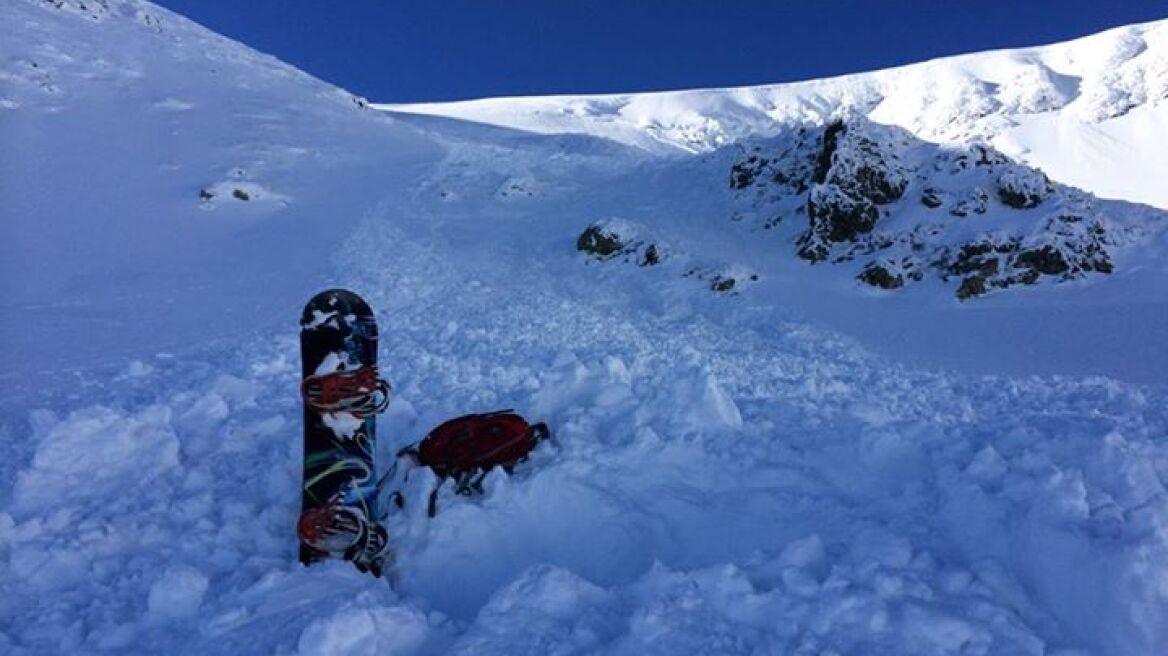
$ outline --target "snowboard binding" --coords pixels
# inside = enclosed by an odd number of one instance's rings
[[[388,555],[388,535],[383,525],[368,522],[363,513],[342,504],[337,494],[324,505],[305,511],[300,517],[297,528],[298,537],[301,543],[321,553],[351,561],[361,571],[380,576]]]
[[[360,418],[383,412],[389,405],[391,388],[387,381],[379,377],[377,367],[370,365],[351,370],[343,370],[321,375],[308,376],[302,381],[301,394],[307,406],[321,413],[345,412]]]

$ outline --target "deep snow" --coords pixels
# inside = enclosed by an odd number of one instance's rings
[[[0,333],[9,392],[0,407],[0,651],[15,653],[436,653],[1157,654],[1168,641],[1168,404],[1163,231],[1123,252],[1113,276],[1018,291],[961,304],[938,282],[882,294],[791,256],[792,225],[775,234],[728,221],[735,204],[719,154],[662,156],[594,134],[543,135],[422,116],[387,116],[332,88],[148,4],[20,2],[2,5],[0,127],[9,153],[0,158],[0,213],[7,231],[0,302],[13,318]],[[395,584],[360,575],[344,562],[305,569],[294,563],[301,451],[296,319],[307,296],[330,285],[347,285],[369,298],[384,329],[381,356],[396,396],[379,425],[383,460],[446,417],[509,406],[552,425],[557,437],[510,477],[494,473],[482,498],[443,497],[433,520],[414,502],[390,520],[398,557]],[[574,249],[585,225],[613,219],[662,241],[667,257],[656,267],[592,260]],[[709,275],[760,276],[733,296],[710,292]],[[406,496],[419,497],[427,481],[415,477]]]

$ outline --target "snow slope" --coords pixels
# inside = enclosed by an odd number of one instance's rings
[[[984,140],[1009,155],[1048,172],[1054,179],[1098,194],[1168,208],[1168,193],[1158,181],[1168,178],[1168,156],[1159,145],[1168,140],[1168,24],[1167,20],[1115,29],[1065,43],[952,57],[886,70],[797,83],[738,88],[621,95],[502,98],[438,104],[377,105],[388,110],[451,117],[539,132],[593,134],[657,152],[710,150],[751,136],[768,135],[791,125],[860,113],[877,122],[904,127],[923,140],[944,143]]]
[[[875,291],[792,254],[807,217],[771,227],[730,217],[755,206],[727,184],[738,149],[660,158],[619,140],[579,134],[543,135],[426,116],[392,117],[364,110],[348,95],[143,2],[18,2],[0,4],[4,155],[1,217],[8,231],[1,305],[22,322],[0,334],[9,377],[0,417],[0,653],[361,654],[680,653],[1153,655],[1168,643],[1168,387],[1164,383],[1165,288],[1163,212],[1099,200],[1103,212],[1147,226],[1145,237],[1114,251],[1116,273],[957,301],[945,283],[931,278],[894,293]],[[493,473],[481,498],[442,496],[433,520],[413,501],[389,523],[398,556],[395,585],[358,574],[343,562],[305,569],[294,563],[301,451],[296,322],[304,298],[328,285],[348,285],[371,300],[383,329],[382,358],[396,399],[379,424],[383,460],[442,420],[469,411],[512,407],[552,425],[557,437],[510,477]],[[577,252],[577,237],[593,223],[661,248],[654,266]],[[427,480],[415,478],[405,496],[418,502]],[[725,294],[711,289],[732,276],[738,282]]]
[[[354,97],[154,6],[117,2],[20,3],[6,3],[0,58],[0,123],[6,156],[0,158],[0,187],[6,256],[0,259],[0,307],[27,320],[3,322],[0,343],[30,365],[0,374],[6,388],[42,385],[42,378],[60,377],[67,367],[115,362],[271,325],[263,319],[311,294],[331,252],[373,203],[358,190],[408,184],[418,166],[437,157],[436,149],[383,115],[361,109]]]

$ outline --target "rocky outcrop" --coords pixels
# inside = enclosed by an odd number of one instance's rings
[[[577,250],[587,255],[589,261],[610,262],[635,265],[643,268],[656,267],[702,283],[709,290],[719,294],[735,296],[741,291],[759,281],[759,275],[749,268],[741,265],[713,262],[699,255],[668,249],[658,240],[648,238],[644,228],[634,223],[620,219],[606,219],[587,226],[577,238]]]
[[[800,237],[798,255],[814,263],[829,257],[832,244],[853,241],[860,235],[871,232],[882,214],[881,206],[900,200],[908,185],[907,171],[899,160],[893,131],[875,130],[850,130],[844,122],[836,121],[825,128],[814,177],[814,184],[808,195],[806,209],[809,225],[808,230]]]
[[[731,166],[731,190],[738,200],[751,208],[734,212],[736,222],[760,217],[763,229],[777,225],[782,217],[803,214],[808,226],[795,236],[796,255],[811,262],[864,263],[855,276],[862,284],[893,291],[931,275],[955,286],[955,295],[963,300],[1010,287],[1069,280],[1113,271],[1108,223],[1088,194],[1054,184],[1043,172],[1016,162],[987,145],[942,146],[921,142],[900,128],[875,124],[861,117],[798,131],[739,149],[742,154]]]
[[[1050,180],[1041,171],[1021,166],[1015,166],[1007,169],[998,177],[998,196],[1005,205],[1017,209],[1026,209],[1038,207],[1054,190]]]
[[[1088,220],[1079,215],[1065,214],[1051,218],[1043,228],[1025,239],[1017,237],[966,244],[955,251],[945,251],[933,264],[945,280],[955,276],[961,280],[956,295],[962,300],[981,295],[995,289],[1005,289],[1020,285],[1034,285],[1044,280],[1065,281],[1083,278],[1090,273],[1112,273],[1113,267],[1107,248],[1107,233],[1101,219]]]
[[[621,253],[625,246],[619,234],[613,230],[593,224],[587,227],[577,239],[577,250],[581,251],[600,259],[605,259]]]
[[[661,263],[665,255],[663,248],[658,244],[638,237],[640,230],[628,222],[610,219],[589,225],[577,238],[576,249],[598,260],[620,259],[626,262],[633,262],[640,266],[655,266]]]

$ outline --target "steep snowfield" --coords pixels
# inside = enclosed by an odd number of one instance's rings
[[[1086,197],[1107,221],[1138,226],[1141,237],[1111,248],[1115,273],[997,292],[962,304],[951,285],[930,277],[896,292],[872,290],[853,279],[863,262],[812,266],[794,255],[807,216],[763,227],[774,206],[728,184],[739,148],[660,158],[622,138],[583,134],[542,135],[427,116],[388,116],[361,108],[351,96],[145,3],[19,1],[0,4],[1,219],[6,230],[0,303],[11,320],[0,334],[6,376],[0,422],[0,653],[371,654],[684,653],[1155,655],[1168,643],[1168,385],[1164,212]],[[371,300],[384,331],[381,358],[396,395],[379,428],[382,460],[451,415],[508,407],[550,423],[557,436],[511,477],[495,472],[481,497],[443,496],[433,520],[421,508],[426,480],[415,477],[389,527],[398,555],[393,586],[335,562],[306,570],[295,563],[301,440],[296,317],[312,291],[348,285]],[[593,224],[622,233],[633,251],[600,260],[575,250],[582,231]],[[1040,214],[994,207],[987,215],[997,228]],[[659,247],[657,264],[638,267],[650,242]]]
[[[7,390],[42,386],[42,378],[59,378],[68,367],[107,363],[271,325],[267,319],[313,291],[331,253],[373,203],[361,189],[405,187],[419,165],[438,156],[438,150],[375,112],[361,110],[352,96],[156,7],[119,2],[19,3],[6,3],[0,57],[0,121],[5,155],[0,158],[0,191],[4,198],[5,257],[0,258],[0,305],[22,321],[3,322],[0,341],[17,359],[0,377]]]
[[[1160,145],[1168,140],[1168,20],[1119,28],[1066,43],[953,57],[892,69],[805,82],[752,87],[627,95],[489,99],[437,104],[377,105],[389,110],[451,117],[546,133],[580,133],[596,135],[655,151],[704,151],[757,135],[768,135],[793,124],[859,113],[881,123],[903,126],[921,139],[936,142],[987,141],[1002,151],[1048,172],[1054,179],[1108,197],[1168,207],[1168,192],[1159,181],[1168,178],[1168,157]]]

